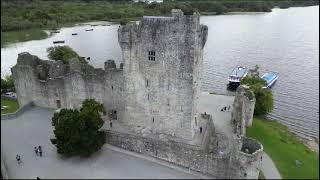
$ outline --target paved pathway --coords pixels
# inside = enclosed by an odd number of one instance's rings
[[[212,115],[213,121],[216,131],[222,133],[228,137],[230,138],[232,135],[231,114],[232,110],[232,106],[235,96],[229,96],[213,94],[209,94],[208,92],[202,92],[202,93],[199,100],[199,108],[201,113],[205,112]],[[230,106],[231,108],[229,111],[221,111],[221,109],[225,106]]]
[[[5,163],[8,169],[8,174],[9,178],[17,178],[21,179],[30,178],[32,179],[37,177],[54,179],[65,178],[81,179],[100,178],[161,178],[176,179],[174,178],[187,179],[192,178],[199,179],[200,177],[181,171],[164,166],[144,159],[111,149],[106,145],[98,152],[88,159],[84,158],[76,157],[65,159],[60,158],[56,152],[56,148],[51,144],[50,140],[53,136],[51,123],[52,111],[44,108],[35,107],[17,118],[8,120],[1,120],[1,151]],[[44,153],[43,157],[37,157],[34,152],[33,147],[37,145],[41,145]],[[18,165],[15,158],[16,154],[20,154],[23,163]]]
[[[268,179],[282,179],[280,174],[272,160],[264,151],[263,155],[263,159],[261,165],[261,169],[264,174],[265,178]]]

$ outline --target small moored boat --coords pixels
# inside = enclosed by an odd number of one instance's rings
[[[261,78],[265,80],[267,82],[267,86],[264,88],[269,88],[276,82],[278,78],[278,74],[275,72],[267,72],[269,73],[265,73]]]
[[[66,42],[64,41],[53,41],[53,44],[64,43]]]
[[[229,87],[233,89],[238,87],[240,84],[241,79],[245,77],[246,76],[248,72],[248,68],[244,66],[238,66],[236,67],[235,67],[229,76],[228,80],[229,82]]]
[[[93,31],[93,29],[87,29],[84,31]]]
[[[72,35],[79,35],[76,33],[72,33]]]

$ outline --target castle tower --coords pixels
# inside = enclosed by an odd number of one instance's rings
[[[130,24],[120,27],[118,31],[119,41],[122,51],[124,60],[125,98],[124,118],[123,122],[133,126],[144,126],[152,129],[156,132],[161,133],[170,134],[183,139],[191,140],[195,131],[198,130],[197,114],[196,110],[200,93],[203,50],[206,41],[207,33],[207,27],[200,24],[199,20],[200,16],[197,12],[192,15],[184,15],[181,10],[172,10],[172,17],[162,17],[144,16],[139,24]]]

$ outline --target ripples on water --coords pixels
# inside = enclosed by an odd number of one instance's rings
[[[274,111],[268,115],[269,118],[278,120],[289,127],[291,130],[301,136],[311,136],[318,137],[319,129],[319,23],[319,6],[310,7],[282,9],[275,9],[270,13],[251,15],[235,15],[205,16],[201,17],[201,23],[207,25],[209,29],[207,42],[204,51],[204,65],[203,82],[202,87],[203,91],[213,91],[219,93],[234,93],[226,91],[227,78],[229,74],[236,65],[244,65],[251,68],[258,64],[262,73],[268,71],[275,71],[279,73],[279,79],[272,88],[274,96]],[[92,65],[96,67],[103,67],[104,62],[109,59],[114,59],[118,65],[121,61],[121,51],[117,39],[117,33],[118,25],[113,25],[109,26],[95,26],[93,32],[85,32],[85,29],[93,27],[87,26],[78,26],[71,28],[65,28],[61,29],[61,33],[44,40],[13,44],[10,47],[1,49],[1,64],[2,76],[10,71],[9,68],[16,63],[17,53],[27,51],[40,57],[47,60],[46,48],[53,45],[51,41],[60,40],[65,40],[66,44],[72,47],[82,56],[90,56]],[[78,36],[71,36],[72,33],[78,33]]]

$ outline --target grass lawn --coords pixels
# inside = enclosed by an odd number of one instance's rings
[[[48,34],[44,31],[40,29],[28,29],[30,30],[15,31],[1,32],[1,47],[3,47],[11,43],[28,41],[31,40],[39,40],[44,39],[48,37]]]
[[[4,114],[16,112],[18,110],[19,106],[18,102],[14,100],[1,99],[1,107],[4,106],[9,106],[6,109],[2,110],[1,111],[1,115]]]
[[[288,131],[287,127],[277,122],[273,121],[268,121],[260,119],[255,117],[253,121],[253,126],[247,129],[247,136],[254,138],[261,142],[263,145],[264,151],[271,157],[280,173],[283,179],[319,179],[319,155],[316,153],[311,151],[301,142],[297,139],[295,135]],[[302,163],[301,167],[296,167],[295,160],[300,160]]]

